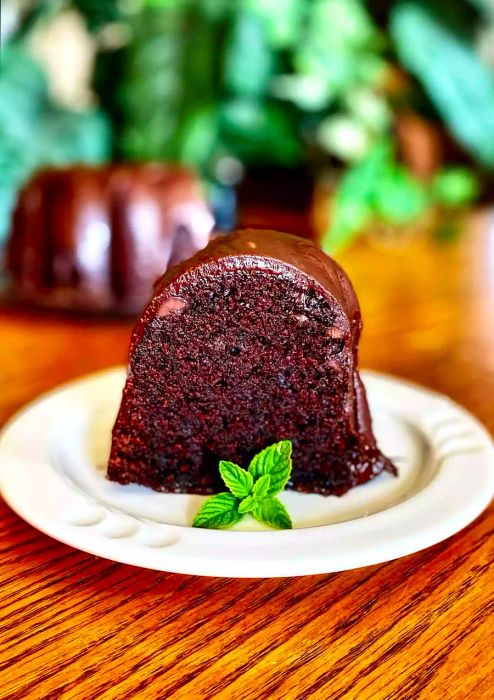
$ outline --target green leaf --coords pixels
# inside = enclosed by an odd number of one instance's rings
[[[347,162],[352,162],[361,161],[368,151],[371,138],[371,134],[364,124],[357,120],[344,114],[333,114],[325,118],[318,127],[317,136],[319,144],[323,147],[326,152],[330,153]]]
[[[249,495],[253,486],[253,478],[251,474],[234,463],[227,461],[220,461],[219,469],[221,477],[225,484],[232,494],[238,498],[242,499]]]
[[[438,172],[434,178],[432,185],[433,195],[436,200],[443,205],[452,207],[463,206],[470,203],[478,196],[479,190],[479,185],[478,180],[473,172],[467,168],[457,167],[451,167]]]
[[[2,58],[0,66],[0,117],[3,131],[6,123],[10,126],[10,121],[14,127],[16,122],[20,121],[22,125],[26,124],[37,115],[38,111],[44,108],[48,101],[48,85],[46,76],[42,68],[37,62],[27,51],[22,44],[12,43],[2,47]]]
[[[271,483],[271,478],[270,474],[265,474],[258,478],[254,485],[252,495],[257,501],[261,500],[269,494]]]
[[[421,215],[427,207],[429,202],[424,186],[410,175],[403,167],[397,166],[389,169],[376,183],[376,190],[373,198],[375,213],[385,221],[395,224],[404,224]]]
[[[274,495],[285,487],[291,472],[291,458],[292,446],[290,440],[283,440],[266,448],[252,459],[248,472],[231,462],[222,460],[219,467],[221,476],[232,493],[225,492],[212,496],[204,502],[193,521],[193,527],[222,529],[229,527],[240,521],[245,513],[252,512],[256,519],[276,528],[292,528],[290,517],[283,505]]]
[[[203,504],[194,518],[192,526],[198,528],[222,529],[231,527],[242,519],[242,515],[238,509],[239,502],[237,498],[230,493],[224,492],[215,495],[207,499]]]
[[[333,199],[331,222],[321,241],[322,249],[327,253],[335,252],[349,243],[363,228],[369,221],[373,213],[373,199],[378,181],[388,169],[393,159],[392,145],[386,140],[382,140],[374,145],[365,157],[358,163],[348,168],[345,172]]]
[[[288,440],[283,440],[264,449],[253,458],[249,466],[249,471],[256,481],[265,474],[270,474],[270,484],[268,492],[269,495],[274,495],[283,490],[290,477],[292,465],[291,455],[292,449],[292,443]]]
[[[188,22],[186,31],[184,23],[191,18],[184,16],[184,9],[181,4],[168,2],[160,7],[145,6],[133,15],[130,30],[131,40],[122,50],[121,61],[112,67],[111,58],[114,52],[101,52],[99,56],[99,80],[97,84],[99,100],[111,111],[113,120],[117,127],[116,140],[117,155],[127,160],[177,160],[179,143],[178,134],[180,127],[188,121],[187,116],[193,112],[186,99],[194,100],[195,88],[190,86],[194,73],[188,69],[192,44],[191,33],[202,41],[204,26],[197,27],[195,21]],[[115,87],[114,75],[118,71],[119,79]],[[204,59],[202,63],[207,64],[209,60]]]
[[[468,33],[464,19],[462,3],[427,0],[402,0],[393,7],[391,17],[391,31],[399,57],[404,66],[419,80],[449,129],[459,142],[480,162],[494,169],[494,77],[476,53],[473,34]]]
[[[370,87],[365,85],[350,89],[345,96],[345,102],[350,114],[369,129],[374,135],[386,133],[389,129],[393,116],[388,101],[378,90],[374,90]]]
[[[243,514],[248,512],[252,510],[256,503],[254,496],[250,495],[243,499],[238,508],[239,512]]]
[[[295,123],[288,111],[277,105],[248,97],[237,97],[226,101],[221,107],[221,122],[220,126],[225,146],[245,163],[273,163],[291,166],[300,161],[301,154],[300,143]]]
[[[327,85],[332,101],[346,94],[350,87],[360,85],[363,79],[369,79],[371,74],[376,74],[371,82],[377,82],[378,76],[383,74],[383,62],[379,54],[380,35],[362,0],[315,0],[307,5],[306,14],[307,18],[301,28],[301,39],[295,49],[293,62],[297,73],[323,77]]]
[[[300,24],[303,20],[305,5],[298,0],[242,0],[242,6],[259,16],[266,28],[268,39],[271,45],[280,48],[296,44],[300,34]]]
[[[278,529],[292,529],[292,521],[286,509],[279,499],[274,497],[268,497],[257,503],[255,505],[252,511],[252,514],[256,520],[271,527]]]
[[[178,142],[178,154],[180,162],[204,171],[211,161],[212,155],[219,136],[218,129],[219,126],[217,109],[213,106],[205,108],[202,108],[186,116],[177,136]]]
[[[109,158],[111,135],[110,126],[105,115],[99,111],[85,112],[77,112],[56,108],[48,109],[40,120],[38,127],[38,135],[39,141],[33,145],[33,152],[43,164],[100,163]]]
[[[236,11],[232,25],[232,30],[225,46],[224,57],[224,81],[226,90],[233,94],[254,97],[258,97],[266,93],[269,81],[273,72],[273,61],[274,55],[269,47],[266,34],[266,28],[260,18],[254,13],[247,10]]]

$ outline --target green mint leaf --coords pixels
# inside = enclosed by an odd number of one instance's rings
[[[238,510],[239,500],[232,494],[227,492],[223,492],[212,496],[205,501],[194,518],[192,526],[199,528],[222,529],[227,528],[232,526],[241,520],[243,516]]]
[[[238,509],[239,513],[244,514],[252,510],[256,502],[255,498],[251,495],[248,495],[247,497],[242,500],[238,507]]]
[[[257,501],[259,501],[269,495],[269,491],[271,486],[271,478],[270,474],[265,474],[258,478],[253,487],[252,494]]]
[[[262,476],[269,474],[271,479],[268,495],[273,496],[283,490],[290,476],[292,465],[291,457],[292,447],[290,440],[283,440],[268,447],[261,451],[252,459],[248,470],[256,481]]]
[[[232,462],[226,461],[220,461],[219,470],[224,483],[234,496],[241,499],[249,495],[252,489],[253,483],[253,476],[248,472]]]
[[[292,529],[292,521],[285,507],[279,499],[274,497],[268,497],[259,502],[256,502],[252,512],[252,514],[256,520],[273,528],[280,529]]]
[[[221,477],[231,492],[223,492],[212,496],[204,502],[193,520],[192,527],[220,529],[231,527],[243,519],[244,514],[250,512],[257,520],[274,528],[287,529],[292,527],[290,516],[281,502],[273,496],[284,488],[290,476],[292,465],[291,457],[292,447],[290,440],[284,440],[265,448],[252,459],[248,471],[231,462],[222,460],[219,465]]]

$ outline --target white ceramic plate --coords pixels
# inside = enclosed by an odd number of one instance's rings
[[[240,577],[266,577],[317,574],[354,568],[386,561],[426,548],[459,531],[481,513],[494,494],[494,447],[485,429],[467,412],[443,396],[393,378],[371,373],[363,373],[380,448],[398,464],[399,477],[385,474],[339,498],[284,492],[281,497],[292,516],[295,529],[284,531],[265,529],[248,516],[231,531],[193,529],[190,523],[204,497],[157,493],[145,487],[118,485],[105,480],[105,467],[110,445],[110,432],[117,411],[125,375],[124,368],[117,368],[82,379],[49,393],[24,409],[5,428],[0,439],[0,488],[5,501],[27,522],[56,539],[84,551],[113,560],[147,568],[189,574]]]

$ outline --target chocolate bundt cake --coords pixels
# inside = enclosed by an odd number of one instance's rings
[[[291,235],[269,231],[244,230],[214,241],[195,257],[165,273],[155,287],[154,295],[133,333],[127,381],[114,429],[107,475],[113,482],[143,484],[162,491],[206,494],[223,490],[217,467],[221,458],[246,466],[253,455],[266,446],[282,439],[293,440],[293,469],[288,488],[324,494],[342,494],[355,485],[368,481],[385,469],[394,473],[394,466],[380,453],[373,435],[365,391],[357,370],[357,349],[361,326],[359,307],[353,288],[342,269],[310,242]]]
[[[214,221],[203,197],[197,176],[183,168],[154,164],[141,165],[81,166],[41,171],[32,178],[21,191],[15,211],[7,253],[7,267],[11,274],[11,292],[14,297],[38,305],[95,311],[133,313],[141,311],[149,298],[153,283],[167,267],[189,257],[207,245]]]

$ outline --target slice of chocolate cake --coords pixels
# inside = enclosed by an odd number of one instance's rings
[[[163,491],[208,494],[224,489],[217,470],[220,458],[246,466],[253,455],[266,446],[285,438],[293,442],[293,469],[288,488],[324,494],[343,494],[350,488],[395,467],[380,453],[373,435],[365,392],[357,370],[357,349],[361,326],[360,308],[351,284],[342,269],[310,242],[291,235],[269,231],[244,230],[214,241],[195,257],[168,271],[157,284],[151,301],[135,329],[131,345],[128,375],[114,432],[107,477],[123,484],[134,482]]]

